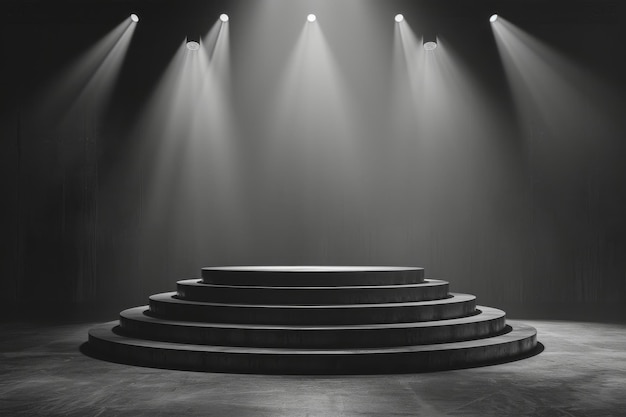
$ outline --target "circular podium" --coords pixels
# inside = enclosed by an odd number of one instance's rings
[[[99,358],[135,365],[214,372],[300,374],[358,374],[422,372],[484,365],[523,358],[537,350],[536,329],[523,324],[507,322],[503,311],[490,307],[476,306],[476,296],[449,292],[449,282],[424,278],[424,268],[409,267],[245,266],[241,267],[208,267],[202,269],[201,278],[177,281],[177,291],[152,295],[148,305],[122,311],[118,320],[97,326],[89,331],[88,351]]]

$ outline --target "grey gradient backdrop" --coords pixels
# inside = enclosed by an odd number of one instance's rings
[[[36,316],[114,314],[124,308],[145,303],[149,293],[174,290],[174,281],[198,276],[200,266],[248,264],[367,265],[414,265],[426,267],[427,277],[449,280],[453,291],[475,293],[481,304],[502,308],[511,316],[623,320],[626,316],[626,169],[623,160],[626,150],[623,98],[626,66],[622,42],[626,18],[619,2],[599,1],[551,2],[517,1],[321,1],[237,0],[225,2],[91,1],[81,5],[61,2],[2,2],[0,137],[0,302],[5,317],[24,311]],[[229,13],[229,66],[221,68],[220,97],[206,100],[208,119],[190,134],[188,108],[172,109],[166,92],[157,100],[154,95],[185,36],[207,33],[222,11]],[[545,87],[557,99],[542,109],[522,100],[523,118],[515,104],[521,99],[510,86],[488,20],[492,9],[566,58],[568,65],[552,67],[585,106],[578,106]],[[70,110],[77,78],[51,104],[45,100],[73,62],[134,10],[141,18],[107,103]],[[394,46],[394,14],[401,11],[417,37],[432,29],[439,34],[451,65],[419,100],[411,97],[407,67],[399,66]],[[291,69],[296,84],[289,84],[289,66],[309,10],[316,12],[322,37]],[[167,115],[177,120],[164,135],[161,126]],[[468,89],[455,94],[455,82]]]

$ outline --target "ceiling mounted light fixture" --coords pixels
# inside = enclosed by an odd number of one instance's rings
[[[186,45],[187,49],[191,51],[195,51],[199,49],[200,48],[200,44],[197,41],[191,40],[189,41],[188,41]]]

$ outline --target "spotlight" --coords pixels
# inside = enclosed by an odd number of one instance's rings
[[[424,42],[423,46],[426,51],[431,51],[437,48],[437,43],[434,41],[426,41],[428,42]]]
[[[492,24],[494,22],[498,19],[498,15],[497,14],[493,14],[490,18],[489,20]]]
[[[229,20],[229,16],[226,14],[221,14],[220,16],[220,20],[223,22],[228,22]]]
[[[198,42],[194,41],[188,41],[186,45],[187,49],[191,51],[195,51],[199,49],[200,48],[200,44]]]
[[[423,45],[425,51],[432,51],[436,49],[438,45],[437,44],[437,36],[435,31],[433,30],[427,30],[423,33],[422,37]]]
[[[130,15],[130,17],[131,21],[136,23],[137,21],[138,23],[139,19],[138,15],[133,13],[133,14]]]
[[[397,14],[395,17],[395,21],[398,23],[402,22],[404,19],[403,15],[401,14]]]
[[[311,23],[316,21],[316,15],[314,14],[309,14],[307,17],[308,22],[312,22]]]

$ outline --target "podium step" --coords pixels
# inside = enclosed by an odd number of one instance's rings
[[[299,349],[214,346],[174,343],[127,337],[118,333],[117,320],[91,329],[89,333],[89,347],[102,356],[123,363],[145,366],[197,371],[220,372],[285,374],[361,374],[421,372],[482,365],[519,358],[532,352],[536,346],[536,330],[532,327],[517,323],[509,323],[505,333],[493,337],[468,341],[399,347],[356,349]]]
[[[438,280],[426,280],[417,284],[376,285],[362,286],[316,286],[312,287],[294,286],[288,287],[266,286],[207,284],[197,279],[177,281],[177,297],[184,300],[220,303],[260,304],[317,305],[328,304],[357,304],[423,301],[448,298],[449,282]]]
[[[464,317],[475,313],[476,296],[465,294],[453,294],[447,298],[439,300],[397,303],[358,304],[338,305],[275,305],[211,303],[183,300],[176,297],[175,291],[153,295],[149,297],[150,312],[153,316],[181,320],[223,323],[284,324],[336,324],[361,324],[428,321]]]
[[[330,267],[322,266],[234,266],[232,267],[208,267],[202,268],[202,281],[211,284],[236,285],[242,286],[246,285],[281,286],[301,286],[305,287],[322,286],[350,286],[415,284],[424,282],[424,269],[419,267],[392,267],[370,266],[334,266]]]
[[[408,323],[352,325],[298,326],[288,325],[230,324],[167,320],[151,317],[147,305],[126,310],[120,313],[120,334],[131,337],[172,342],[224,346],[305,348],[318,348],[323,349],[404,346],[468,340],[491,336],[501,333],[505,330],[505,313],[497,309],[479,306],[477,314],[466,317],[444,320]]]

